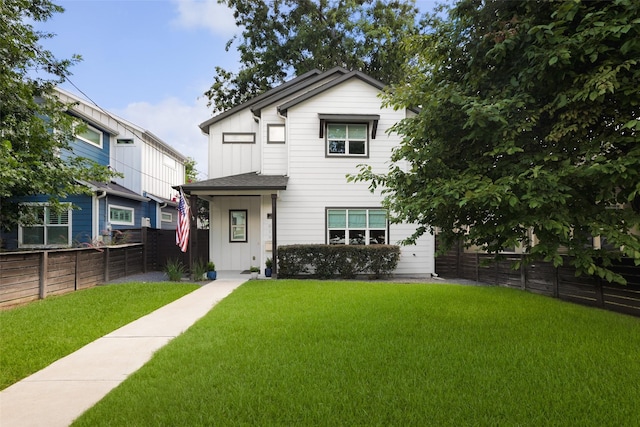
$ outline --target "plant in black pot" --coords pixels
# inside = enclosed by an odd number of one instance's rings
[[[217,277],[217,273],[215,268],[215,264],[213,262],[209,261],[207,264],[206,268],[207,272],[207,278],[210,280],[216,280]]]
[[[267,277],[271,277],[272,275],[272,264],[273,266],[272,260],[271,258],[267,258],[265,262],[265,267],[266,265],[265,272],[265,276]]]

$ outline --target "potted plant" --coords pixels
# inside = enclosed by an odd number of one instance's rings
[[[272,260],[271,258],[267,258],[265,262],[265,267],[266,265],[265,272],[265,276],[267,277],[271,277],[272,275]]]
[[[260,271],[259,267],[255,266],[251,266],[249,270],[251,275],[251,279],[257,279],[259,271]]]
[[[206,268],[207,272],[206,274],[208,279],[211,280],[216,280],[217,276],[217,273],[215,268],[215,264],[211,261],[210,260],[207,264]]]

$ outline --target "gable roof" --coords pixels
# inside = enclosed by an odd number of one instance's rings
[[[181,188],[187,193],[194,191],[209,191],[232,190],[285,190],[288,182],[288,176],[282,175],[263,175],[256,172],[252,172],[242,174],[216,178],[211,179],[175,187],[177,189]]]
[[[278,112],[286,116],[287,110],[292,107],[317,95],[341,84],[346,81],[351,79],[356,78],[378,89],[382,90],[386,86],[383,83],[359,71],[352,71],[328,82],[291,100],[279,106],[278,107]]]
[[[205,133],[208,134],[210,125],[251,106],[266,98],[274,95],[281,91],[285,90],[294,86],[300,85],[309,80],[321,74],[321,70],[314,69],[278,86],[267,91],[247,101],[221,113],[207,120],[199,125],[200,129]]]

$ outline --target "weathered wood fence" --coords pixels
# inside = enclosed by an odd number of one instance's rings
[[[582,276],[576,277],[574,268],[569,265],[569,259],[565,259],[562,267],[555,267],[549,262],[538,262],[525,266],[523,262],[518,270],[513,269],[514,263],[521,260],[522,256],[518,254],[505,254],[504,258],[494,262],[493,256],[480,253],[467,253],[457,249],[435,258],[436,272],[439,276],[450,279],[457,278],[521,289],[577,303],[636,316],[640,316],[640,267],[634,265],[633,260],[626,258],[615,264],[611,269],[627,279],[628,285],[613,284],[594,276]]]
[[[175,244],[175,231],[169,230],[143,229],[126,230],[125,238],[116,245],[108,246],[32,251],[0,252],[0,308],[21,304],[53,295],[61,294],[91,287],[119,278],[144,272],[161,270],[169,259],[178,259],[187,267],[191,258],[208,260],[208,230],[198,230],[191,253],[183,254]]]

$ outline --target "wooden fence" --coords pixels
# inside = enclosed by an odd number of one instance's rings
[[[450,279],[457,278],[521,289],[585,305],[592,306],[640,317],[640,266],[635,266],[633,260],[626,258],[615,264],[611,269],[620,274],[628,281],[627,285],[612,284],[594,276],[582,276],[576,277],[574,268],[569,265],[569,260],[566,256],[562,267],[555,267],[549,262],[538,262],[525,266],[523,262],[518,270],[514,270],[513,265],[522,259],[522,255],[516,254],[505,255],[503,259],[494,262],[493,256],[479,253],[466,253],[457,249],[435,258],[436,272],[439,276]]]
[[[61,294],[91,287],[119,278],[144,272],[161,270],[169,259],[178,259],[188,267],[192,259],[208,260],[208,230],[197,230],[190,253],[184,254],[175,246],[175,231],[169,230],[143,229],[125,230],[125,239],[112,246],[32,251],[0,252],[0,308],[17,305],[54,295]]]

